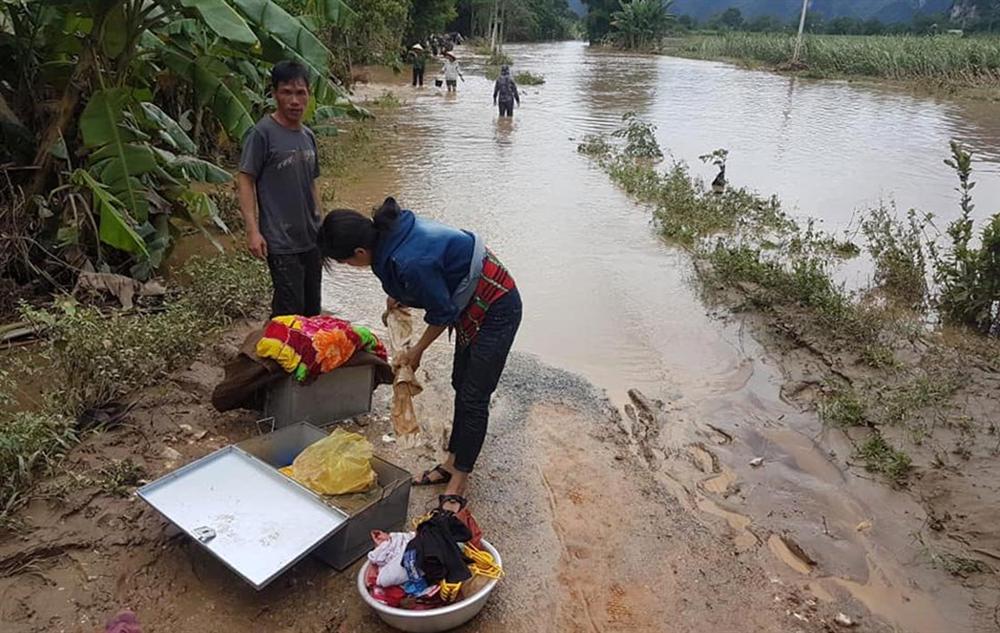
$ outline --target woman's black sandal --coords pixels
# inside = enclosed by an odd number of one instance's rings
[[[459,506],[458,510],[452,512],[457,514],[464,510],[468,504],[468,500],[463,496],[455,494],[443,494],[439,496],[439,502],[438,509],[449,512],[443,508],[444,504],[449,503],[455,503]]]
[[[452,478],[452,473],[447,470],[443,465],[439,464],[429,470],[424,471],[419,480],[413,483],[414,486],[426,486],[444,484],[449,483]],[[431,479],[430,475],[435,472],[439,473],[442,477],[439,479]]]

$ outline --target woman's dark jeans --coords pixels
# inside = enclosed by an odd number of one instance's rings
[[[497,386],[522,318],[522,302],[516,287],[490,306],[478,334],[469,345],[462,347],[456,345],[452,378],[452,384],[455,390],[455,407],[453,424],[448,450],[455,455],[455,469],[462,472],[471,472],[479,455],[487,432],[490,399]]]

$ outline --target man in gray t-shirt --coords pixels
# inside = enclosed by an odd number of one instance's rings
[[[317,143],[313,132],[301,123],[309,98],[308,71],[299,63],[286,61],[276,64],[272,72],[272,90],[277,106],[276,111],[262,118],[244,137],[238,177],[240,206],[246,229],[248,246],[252,254],[267,261],[273,283],[272,316],[291,314],[313,316],[321,312],[320,289],[322,266],[316,240],[320,220],[320,204],[315,180],[319,175]]]

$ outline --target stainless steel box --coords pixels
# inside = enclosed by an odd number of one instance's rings
[[[164,476],[138,490],[137,495],[180,528],[210,554],[217,558],[258,590],[265,586],[328,538],[346,527],[347,514],[325,503],[322,498],[280,473],[268,464],[235,446],[227,446]]]
[[[378,490],[357,495],[318,497],[349,516],[345,525],[321,543],[312,553],[337,570],[343,570],[372,549],[371,530],[399,531],[405,528],[412,480],[409,472],[375,456],[371,463],[378,477]],[[303,449],[328,435],[325,431],[305,422],[300,422],[239,443],[238,447],[274,468],[288,466]]]
[[[310,384],[300,384],[290,376],[274,384],[267,393],[264,409],[264,417],[273,417],[276,429],[300,422],[306,422],[319,426],[369,412],[371,408],[372,394],[375,384],[375,369],[370,365],[342,367],[321,375]]]
[[[180,468],[139,489],[136,494],[258,590],[264,587],[310,552],[338,570],[344,570],[373,547],[370,530],[399,531],[405,527],[411,483],[410,473],[374,456],[371,463],[379,478],[376,489],[355,495],[321,496],[278,472],[308,446],[327,435],[325,431],[306,423],[296,423],[282,429],[225,447]]]

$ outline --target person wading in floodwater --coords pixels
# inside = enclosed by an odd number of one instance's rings
[[[426,66],[427,56],[423,46],[419,43],[412,45],[409,55],[412,65],[412,84],[414,87],[423,86],[424,73]]]
[[[509,66],[505,65],[501,69],[500,74],[495,83],[493,97],[494,105],[499,105],[499,116],[513,117],[514,102],[520,105],[519,95],[515,81],[511,76]]]
[[[461,72],[460,66],[454,54],[450,52],[444,52],[445,59],[443,63],[443,72],[444,78],[447,88],[447,93],[456,92],[457,88],[457,82],[460,77],[464,83],[464,76]]]
[[[316,246],[316,237],[320,224],[320,201],[316,185],[319,170],[317,142],[313,132],[301,123],[309,101],[309,76],[305,66],[293,61],[283,61],[274,66],[271,75],[271,85],[277,111],[263,117],[244,136],[238,176],[240,209],[245,225],[249,250],[255,256],[267,261],[273,285],[271,316],[294,315],[312,316],[320,314],[322,266],[320,254]]]
[[[454,330],[456,340],[452,376],[455,399],[453,424],[445,463],[437,465],[414,480],[415,485],[446,485],[445,493],[439,496],[440,508],[458,513],[469,503],[465,497],[468,481],[486,437],[491,397],[496,388],[521,321],[522,303],[513,278],[478,236],[418,217],[413,212],[401,209],[393,198],[387,198],[371,218],[353,210],[334,210],[324,219],[317,242],[325,260],[371,269],[388,295],[387,310],[402,306],[424,309],[427,326],[419,341],[406,353],[393,359],[394,365],[418,368],[424,351],[447,330]]]

